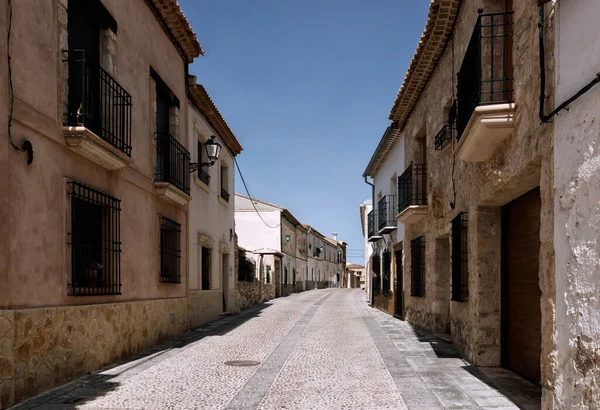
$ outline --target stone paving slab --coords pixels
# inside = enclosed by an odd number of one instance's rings
[[[540,409],[540,389],[505,369],[480,369],[461,359],[452,345],[434,335],[367,306],[364,291],[345,289],[323,289],[294,294],[202,326],[175,340],[154,348],[17,405],[12,409],[79,409],[94,410],[121,409],[345,409]],[[224,363],[232,360],[250,360],[260,362],[255,366],[229,366]]]

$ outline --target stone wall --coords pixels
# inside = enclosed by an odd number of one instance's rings
[[[4,408],[133,354],[181,335],[190,329],[187,298],[146,301],[32,309],[0,310],[0,408]]]
[[[268,284],[263,284],[263,288],[262,301],[267,301],[275,298],[275,285],[272,283]]]
[[[288,296],[293,293],[294,293],[295,289],[295,285],[293,284],[283,284],[282,287],[283,287],[282,296]]]
[[[543,408],[552,408],[555,371],[555,328],[554,309],[555,299],[553,248],[553,221],[552,124],[541,124],[538,117],[539,103],[538,27],[539,9],[536,2],[514,2],[513,64],[514,74],[515,115],[512,135],[498,147],[490,160],[481,163],[463,162],[454,153],[454,141],[446,150],[434,150],[433,138],[447,120],[446,108],[455,97],[456,74],[459,70],[476,21],[479,6],[489,12],[504,7],[505,1],[463,1],[453,36],[404,127],[406,162],[421,163],[425,154],[429,165],[427,178],[428,214],[419,223],[407,224],[403,248],[404,300],[407,321],[432,331],[438,331],[450,328],[454,343],[470,361],[477,365],[500,366],[501,255],[500,234],[501,228],[500,207],[536,187],[540,188],[542,207],[541,215],[539,281],[541,290],[542,330],[542,362]],[[448,303],[449,287],[441,280],[448,270],[439,266],[449,263],[448,250],[451,221],[461,211],[468,212],[469,301]],[[426,237],[426,297],[410,297],[411,271],[410,241],[420,236]],[[552,17],[547,19],[547,58],[551,60],[553,52],[552,35]],[[546,91],[548,107],[552,105],[553,91],[550,86]],[[546,75],[551,79],[554,75],[551,61],[546,68]],[[439,241],[448,242],[442,247]]]
[[[395,295],[390,290],[389,295],[385,296],[381,294],[375,296],[373,306],[378,309],[391,315],[395,314]]]
[[[239,293],[238,303],[237,305],[240,310],[242,310],[252,306],[254,306],[261,302],[260,297],[260,282],[253,282],[237,281],[237,289]]]
[[[190,307],[190,318],[191,328],[193,329],[203,324],[217,319],[223,312],[223,307],[222,294],[221,290],[205,290],[203,291],[190,291],[189,299]]]

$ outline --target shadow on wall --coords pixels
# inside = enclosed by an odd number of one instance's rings
[[[137,354],[71,382],[25,401],[15,407],[14,410],[36,408],[63,408],[82,405],[104,395],[116,389],[122,381],[134,376],[142,371],[159,363],[170,357],[178,354],[188,346],[210,336],[223,336],[253,318],[260,316],[261,311],[269,307],[272,303],[263,303],[255,307],[246,310],[235,316],[228,316],[213,322],[205,324],[177,338]]]

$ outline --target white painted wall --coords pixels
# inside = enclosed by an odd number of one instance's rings
[[[597,405],[600,401],[600,393],[594,381],[600,377],[600,370],[594,363],[598,363],[600,344],[600,120],[600,85],[596,85],[589,91],[554,118],[554,151],[555,217],[554,230],[556,285],[557,371],[556,392],[559,408],[586,408]],[[600,0],[558,0],[557,5],[555,40],[556,76],[556,106],[563,102],[592,80],[600,70]],[[546,112],[550,112],[552,107],[547,107]]]
[[[270,248],[281,252],[281,209],[273,206],[269,206],[261,203],[254,203],[260,213],[261,218],[252,205],[249,199],[243,196],[235,195],[235,224],[238,241],[239,246],[251,251],[263,248]]]
[[[368,220],[367,215],[373,210],[372,204],[372,200],[368,199],[363,202],[359,209],[360,209],[363,214],[361,218],[362,225],[362,230],[364,238],[364,256],[365,276],[365,290],[367,295],[370,295],[371,284],[371,280],[370,259],[373,252],[371,247],[368,241]]]
[[[198,234],[206,235],[214,240],[211,256],[211,289],[221,289],[221,271],[222,259],[220,249],[221,244],[227,246],[229,253],[227,261],[227,270],[229,275],[228,288],[234,290],[236,279],[234,273],[234,242],[230,235],[234,230],[234,188],[233,157],[219,137],[216,131],[212,129],[204,118],[192,105],[188,104],[189,147],[191,147],[192,162],[196,162],[198,157],[197,146],[197,140],[206,141],[214,134],[223,148],[218,161],[211,167],[205,168],[211,177],[208,186],[199,181],[195,172],[191,177],[191,194],[192,200],[189,204],[189,239],[189,286],[191,290],[201,289],[201,254],[198,242]],[[229,170],[227,184],[231,195],[228,203],[221,199],[220,170],[221,164],[226,164]]]

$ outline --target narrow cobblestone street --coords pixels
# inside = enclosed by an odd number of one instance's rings
[[[370,307],[366,304],[364,291],[345,289],[311,290],[279,299],[199,328],[178,339],[87,376],[18,405],[15,409],[326,409],[463,409],[492,408],[497,409],[539,409],[539,389],[502,369],[479,369],[462,360],[451,344]]]

